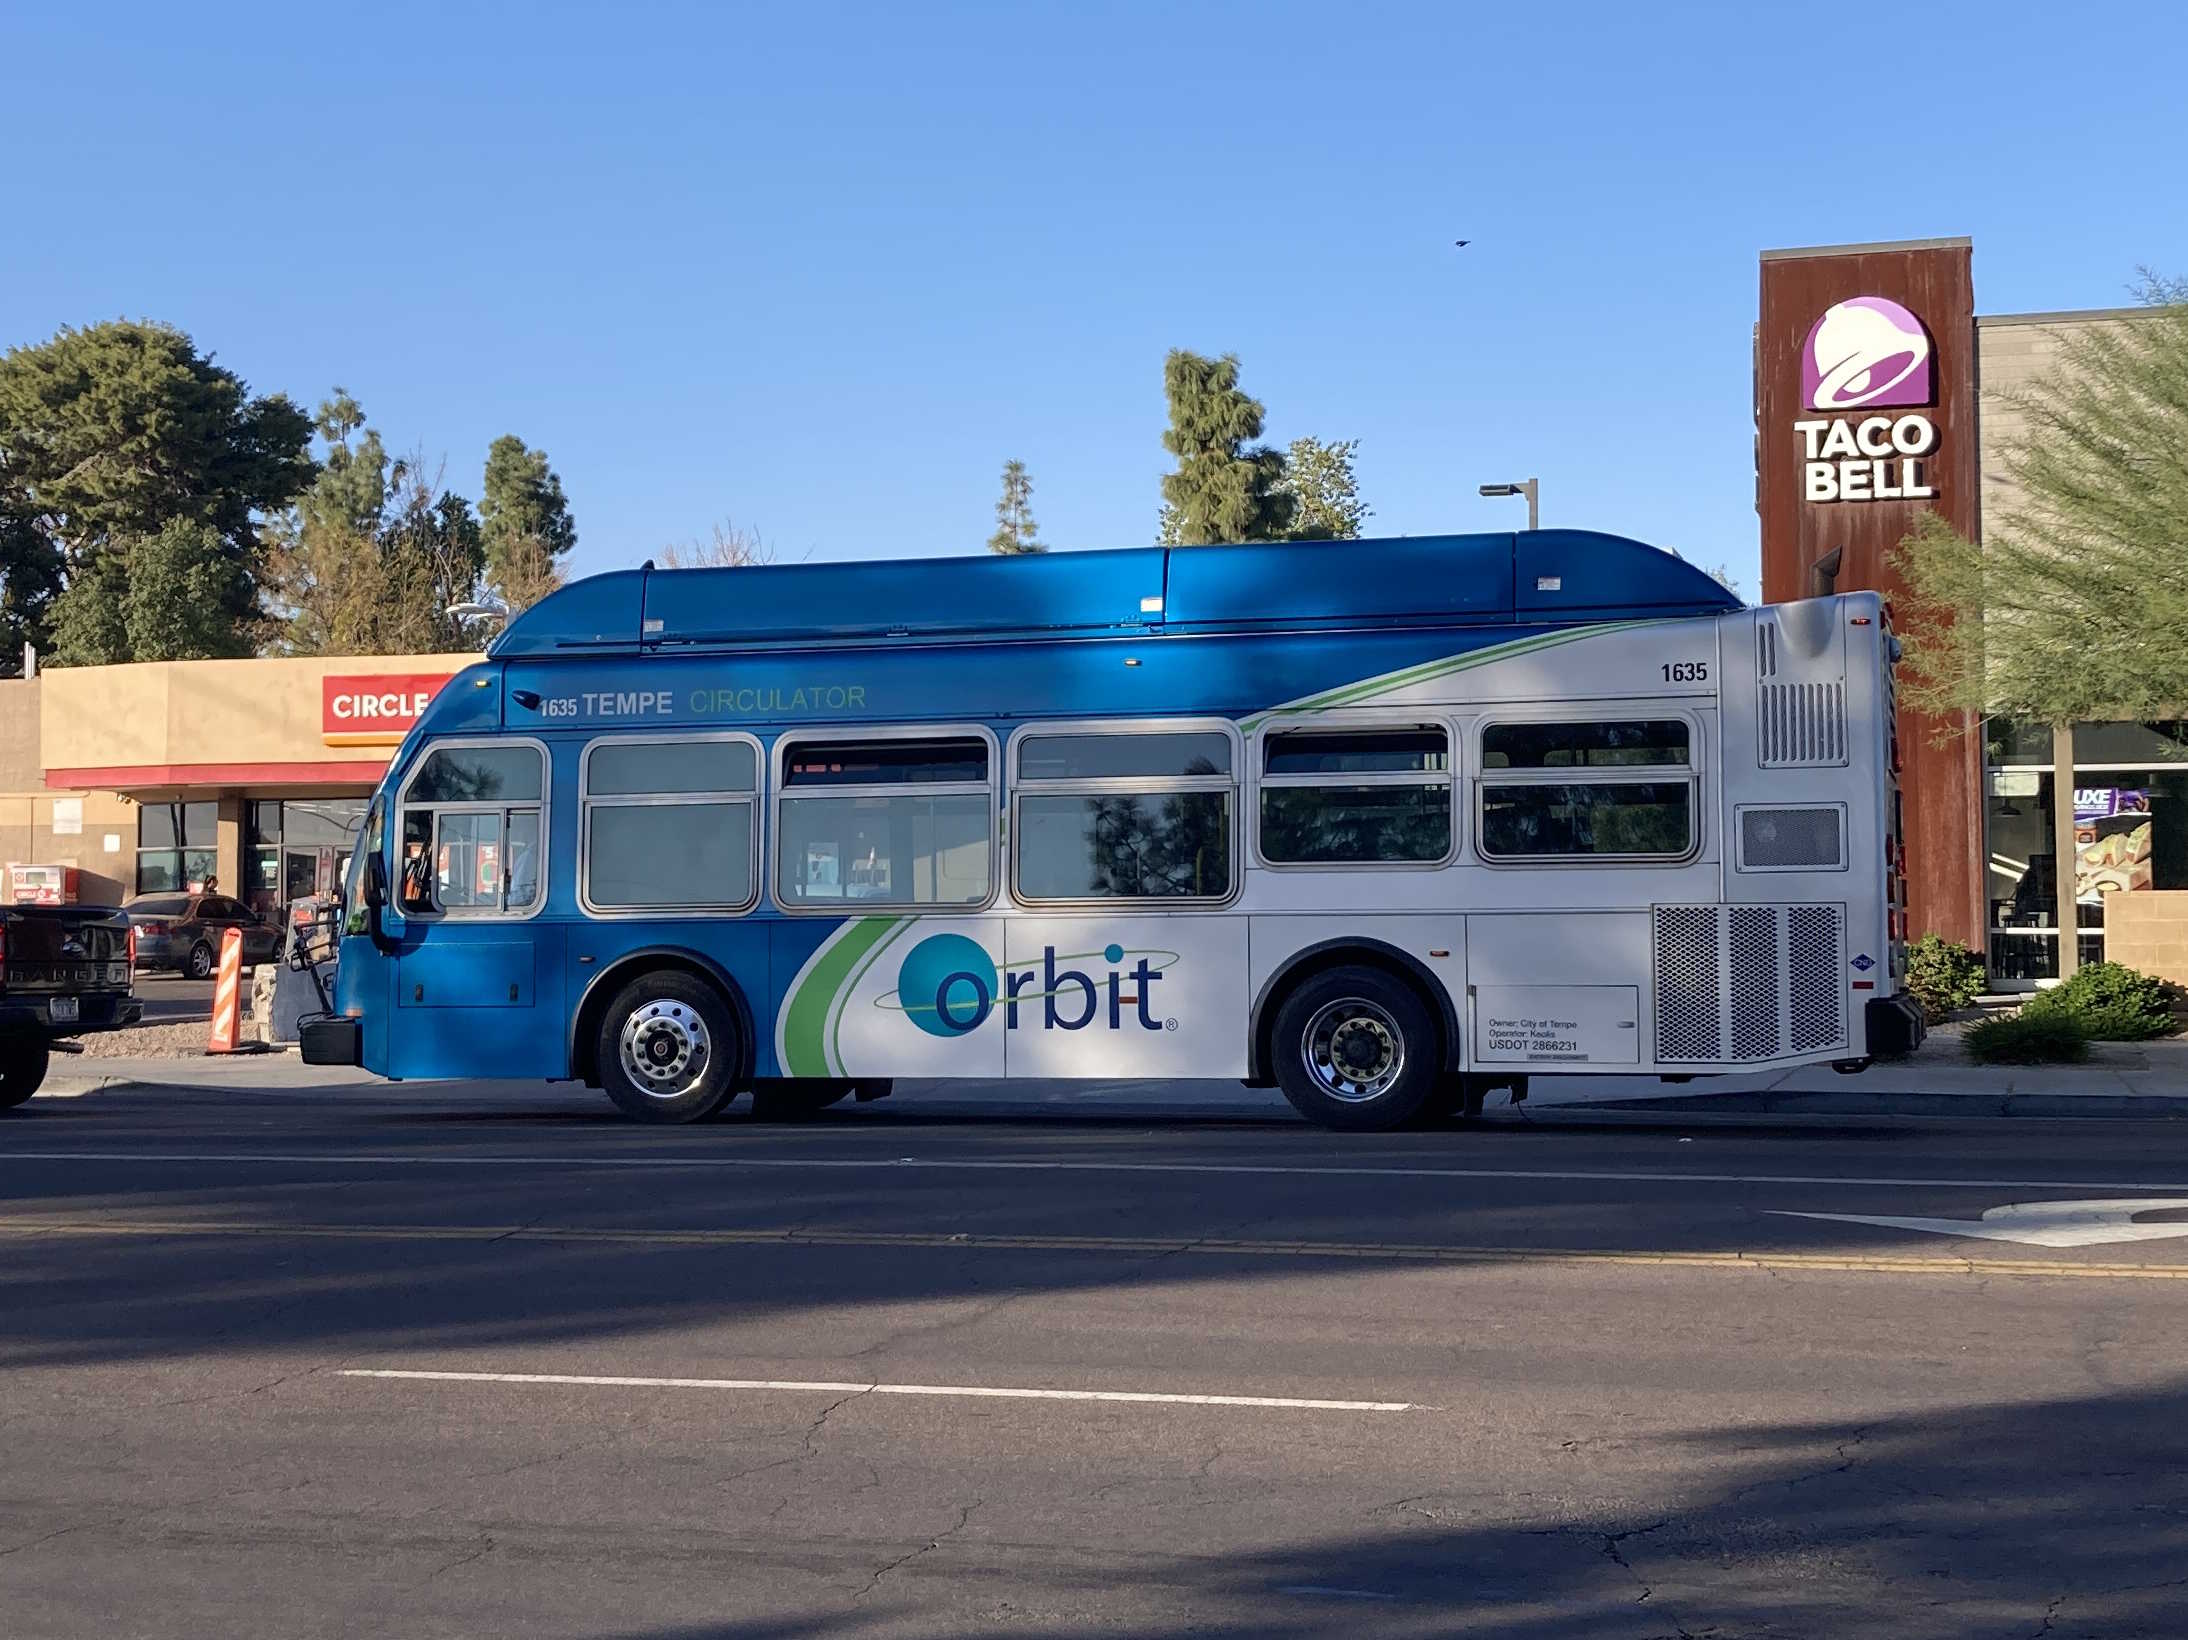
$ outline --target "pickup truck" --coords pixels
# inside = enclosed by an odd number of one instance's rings
[[[141,1019],[141,1004],[134,998],[130,918],[117,907],[0,905],[0,1110],[22,1104],[35,1093],[46,1075],[52,1043],[86,1033],[136,1024]]]

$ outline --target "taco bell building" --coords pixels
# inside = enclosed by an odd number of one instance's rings
[[[1986,506],[1997,511],[2012,497],[2003,456],[2019,429],[2008,396],[2056,363],[2062,340],[2080,328],[2136,323],[2141,309],[1977,315],[1971,240],[1952,238],[1764,251],[1754,373],[1755,447],[1764,600],[1798,599],[1823,586],[1902,593],[1887,558],[1926,507],[1979,540]],[[1910,933],[1937,932],[1986,952],[1994,985],[2027,989],[2057,974],[2055,804],[2072,803],[2082,960],[2109,957],[2188,982],[2188,722],[2079,724],[2074,732],[2074,790],[2054,793],[2049,728],[1968,714],[1944,723],[1907,717],[1899,726],[1910,885]]]

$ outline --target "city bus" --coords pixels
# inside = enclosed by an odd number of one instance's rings
[[[748,1092],[759,1115],[796,1115],[910,1079],[1243,1079],[1332,1129],[1382,1129],[1478,1109],[1486,1092],[1574,1073],[1674,1080],[1827,1063],[1850,1071],[1913,1045],[1922,1027],[1902,988],[1903,892],[1890,630],[1879,598],[1862,592],[1752,609],[1675,554],[1610,534],[1559,531],[606,574],[569,584],[518,616],[420,715],[375,795],[345,884],[333,1009],[303,1029],[304,1057],[395,1077],[581,1080],[641,1121],[696,1121]]]

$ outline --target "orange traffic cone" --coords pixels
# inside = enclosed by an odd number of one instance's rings
[[[240,989],[242,934],[240,929],[231,926],[223,933],[207,1054],[225,1054],[238,1052],[240,1029]]]

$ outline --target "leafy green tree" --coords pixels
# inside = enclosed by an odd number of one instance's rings
[[[1164,448],[1177,460],[1177,469],[1162,478],[1161,539],[1167,544],[1263,541],[1285,539],[1293,525],[1295,498],[1283,488],[1286,460],[1280,451],[1250,442],[1262,436],[1265,412],[1262,404],[1239,389],[1239,361],[1235,353],[1213,359],[1174,349],[1166,357],[1164,380],[1171,424],[1163,436]]]
[[[2061,976],[2078,966],[2071,725],[2086,720],[2173,718],[2188,700],[2188,383],[2188,284],[2150,280],[2147,313],[2062,334],[2058,362],[2026,390],[2004,396],[2023,421],[2004,458],[2009,498],[1990,512],[1980,544],[1963,538],[1934,513],[1925,513],[1892,558],[1908,592],[1898,612],[1908,665],[1903,699],[1957,723],[1991,713],[2048,723],[2053,729],[2056,878]]]
[[[495,439],[487,454],[480,511],[488,585],[516,612],[560,585],[562,562],[578,538],[561,483],[543,451],[530,449],[513,434]]]
[[[14,349],[0,359],[0,513],[9,520],[5,552],[9,604],[51,622],[56,663],[130,659],[127,605],[132,550],[178,520],[210,529],[234,570],[220,580],[220,612],[237,644],[254,628],[256,585],[267,551],[258,520],[285,505],[312,479],[308,418],[283,395],[253,397],[237,375],[210,362],[184,333],[167,325],[116,321],[61,331],[45,343]],[[47,610],[40,591],[58,576],[64,588]]]
[[[121,608],[129,658],[141,661],[242,657],[255,651],[254,632],[228,616],[237,599],[236,582],[243,572],[214,527],[178,517],[154,535],[136,542],[128,557],[127,589]]]
[[[1289,445],[1281,488],[1294,502],[1291,538],[1303,540],[1358,539],[1363,525],[1373,510],[1359,498],[1354,461],[1358,440],[1324,441],[1310,436],[1296,439]]]
[[[987,543],[991,552],[1006,555],[1018,555],[1045,552],[1046,548],[1038,539],[1038,530],[1030,506],[1032,484],[1024,462],[1011,458],[1002,469],[1002,491],[996,506],[997,527]]]
[[[0,501],[0,677],[15,674],[25,643],[43,647],[48,641],[50,607],[61,586],[61,554],[38,532],[31,520],[8,511]],[[6,482],[0,477],[0,496],[5,496]]]
[[[467,500],[441,487],[440,471],[421,454],[392,461],[356,401],[340,388],[321,407],[317,426],[324,446],[318,477],[283,524],[272,566],[270,603],[278,620],[278,644],[288,652],[387,654],[434,652],[470,647],[470,639],[448,608],[474,598],[485,563],[480,526]]]

